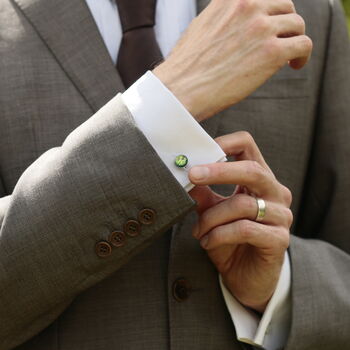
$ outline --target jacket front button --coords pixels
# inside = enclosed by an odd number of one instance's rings
[[[120,231],[115,231],[111,233],[108,240],[113,246],[118,247],[124,246],[126,237],[124,232]]]
[[[139,222],[135,220],[129,220],[125,223],[124,228],[124,230],[126,234],[132,237],[136,236],[140,233],[141,229],[141,226]]]
[[[139,220],[142,224],[147,225],[153,224],[155,221],[156,216],[156,212],[152,209],[147,208],[140,211],[138,217]]]
[[[104,241],[101,241],[97,243],[95,247],[95,251],[98,257],[104,258],[110,256],[112,252],[112,248],[110,244],[108,242]]]
[[[172,289],[172,293],[175,300],[179,302],[182,302],[189,298],[191,291],[191,287],[189,283],[186,279],[182,278],[178,278],[173,284]]]

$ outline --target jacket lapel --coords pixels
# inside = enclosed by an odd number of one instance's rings
[[[38,34],[46,44],[56,59],[73,83],[83,96],[93,111],[97,111],[117,93],[125,90],[123,83],[111,59],[92,16],[84,0],[13,0],[36,30]],[[217,125],[216,118],[212,118],[202,124],[211,136],[215,136]],[[198,14],[209,4],[210,0],[197,0],[197,8]]]
[[[120,91],[124,91],[123,85],[100,35],[98,29],[84,0],[12,0],[16,3],[42,39],[46,44],[56,59],[73,83],[83,96],[95,112]]]

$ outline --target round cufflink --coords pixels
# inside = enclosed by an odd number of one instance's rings
[[[188,157],[186,155],[180,154],[182,155],[177,155],[174,162],[176,166],[180,168],[184,168],[186,169],[188,165]]]

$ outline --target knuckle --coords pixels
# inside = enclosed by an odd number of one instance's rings
[[[282,195],[283,201],[289,208],[291,204],[293,199],[292,193],[290,189],[283,185],[282,186]]]
[[[302,16],[301,16],[298,14],[294,14],[294,19],[298,28],[301,28],[304,33],[305,31],[305,21]]]
[[[289,246],[290,238],[289,230],[288,230],[284,228],[280,227],[275,231],[274,236],[274,237],[275,238],[271,239],[270,246],[274,248],[275,250],[282,251],[286,250]]]
[[[244,13],[248,8],[248,6],[249,0],[240,0],[236,2],[236,6],[235,10],[236,10],[238,16],[240,13]]]
[[[265,176],[265,171],[263,167],[256,161],[250,161],[247,163],[246,174],[248,178],[249,178],[251,182],[260,182]]]
[[[289,230],[285,229],[283,229],[280,234],[280,243],[281,247],[285,250],[289,247],[290,241],[290,235]]]
[[[269,30],[270,26],[270,23],[267,17],[268,16],[258,16],[255,20],[253,24],[253,28],[256,33],[265,33]]]
[[[237,8],[240,12],[244,12],[253,10],[256,6],[256,0],[241,0],[237,1]]]
[[[290,228],[293,222],[293,215],[292,211],[289,208],[285,208],[285,211],[284,216],[285,214],[286,221],[288,228]]]
[[[311,39],[307,36],[305,35],[301,35],[299,41],[300,39],[300,44],[304,51],[309,52],[311,52],[313,47],[313,43]]]
[[[311,52],[313,47],[313,43],[311,39],[312,38],[310,38],[307,36],[305,36],[305,43],[304,43],[306,47],[306,49],[310,52]]]
[[[286,10],[290,13],[296,12],[295,6],[293,2],[294,1],[288,0],[286,4]]]
[[[240,131],[239,134],[240,138],[241,136],[242,142],[243,144],[248,145],[254,144],[255,142],[253,137],[249,132],[245,131]]]

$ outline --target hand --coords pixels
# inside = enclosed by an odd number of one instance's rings
[[[245,98],[260,86],[278,70],[288,62],[290,66],[297,69],[302,67],[308,61],[312,48],[312,41],[305,34],[305,24],[302,18],[296,14],[292,0],[212,0],[208,6],[198,17],[193,20],[185,34],[179,41],[167,59],[152,72],[163,82],[198,121],[206,119]]]
[[[224,283],[233,295],[245,306],[263,312],[275,290],[283,263],[285,252],[289,244],[289,229],[292,223],[292,214],[289,208],[291,203],[291,193],[287,188],[279,183],[266,163],[252,137],[247,132],[239,132],[215,139],[216,141],[228,155],[234,155],[237,161],[233,162],[211,164],[192,168],[189,173],[191,182],[197,185],[189,194],[198,202],[199,219],[193,230],[193,234],[197,238],[222,276]],[[206,186],[212,184],[237,184],[235,192],[227,198],[218,195]],[[250,193],[264,199],[266,204],[266,214],[261,222],[256,222],[257,210],[257,201]]]

